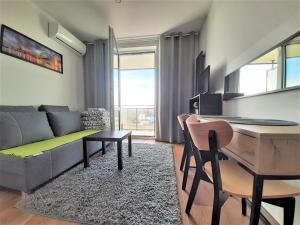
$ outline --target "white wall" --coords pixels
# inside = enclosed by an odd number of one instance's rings
[[[291,121],[300,122],[300,90],[294,90],[292,91],[282,92],[271,94],[251,97],[227,101],[223,103],[223,108],[224,114],[229,115],[236,115],[246,117],[258,118],[279,119],[287,120]]]
[[[54,20],[41,10],[33,3],[29,1],[0,1],[0,24],[4,24],[47,46],[63,55],[63,74],[58,73],[36,65],[2,54],[0,54],[0,104],[13,105],[37,105],[44,104],[67,105],[74,110],[83,110],[84,106],[83,77],[83,64],[82,57],[77,55],[71,50],[66,47],[59,44],[47,36],[48,22]]]
[[[223,92],[224,76],[261,54],[286,38],[300,30],[300,1],[215,1],[212,6],[201,32],[200,48],[206,52],[206,64],[211,66],[211,84],[210,88],[212,92]],[[292,91],[226,101],[223,105],[225,115],[232,115],[259,118],[269,118],[290,120],[300,122],[300,90]],[[298,197],[297,201],[295,221],[294,224],[300,224],[300,200]],[[282,211],[273,207],[268,208],[273,215],[281,221],[282,219]],[[300,187],[300,181],[293,183]]]

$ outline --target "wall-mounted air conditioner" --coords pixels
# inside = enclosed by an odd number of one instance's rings
[[[62,43],[67,46],[69,47],[77,53],[81,55],[82,57],[86,52],[86,45],[83,43],[68,31],[59,24],[55,22],[51,22],[53,23],[49,23],[48,30],[49,34],[48,32],[49,37],[53,38],[60,43]]]

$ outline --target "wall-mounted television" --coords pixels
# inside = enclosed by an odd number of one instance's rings
[[[205,94],[209,93],[210,76],[210,66],[207,66],[202,72],[202,73],[198,75],[200,76],[197,76],[197,89],[199,94]]]
[[[197,56],[196,61],[196,82],[197,94],[204,94],[209,92],[209,86],[210,72],[210,68],[209,66],[205,68],[205,54],[201,51],[199,55]]]
[[[198,74],[200,75],[204,69],[205,65],[205,55],[202,50],[198,56],[197,55],[196,62],[196,72],[197,76]]]

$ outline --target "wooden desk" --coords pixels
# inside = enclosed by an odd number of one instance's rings
[[[232,157],[257,174],[262,175],[281,175],[285,176],[294,175],[300,175],[300,126],[263,126],[253,125],[231,124],[234,130],[233,139],[229,145],[222,149],[224,153]]]
[[[232,124],[234,132],[232,140],[229,145],[221,149],[225,154],[233,158],[241,164],[247,170],[253,175],[253,185],[252,206],[250,220],[250,225],[258,225],[262,198],[262,193],[264,180],[285,180],[300,179],[300,125],[294,126],[264,126],[254,125]],[[217,118],[200,118],[200,120],[214,120]]]

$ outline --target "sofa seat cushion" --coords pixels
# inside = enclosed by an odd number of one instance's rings
[[[63,145],[80,139],[86,136],[99,132],[101,130],[85,130],[83,131],[82,131],[51,139],[33,143],[4,150],[0,151],[0,154],[9,155],[10,155],[23,158],[35,156],[41,154],[46,151],[50,150]]]

